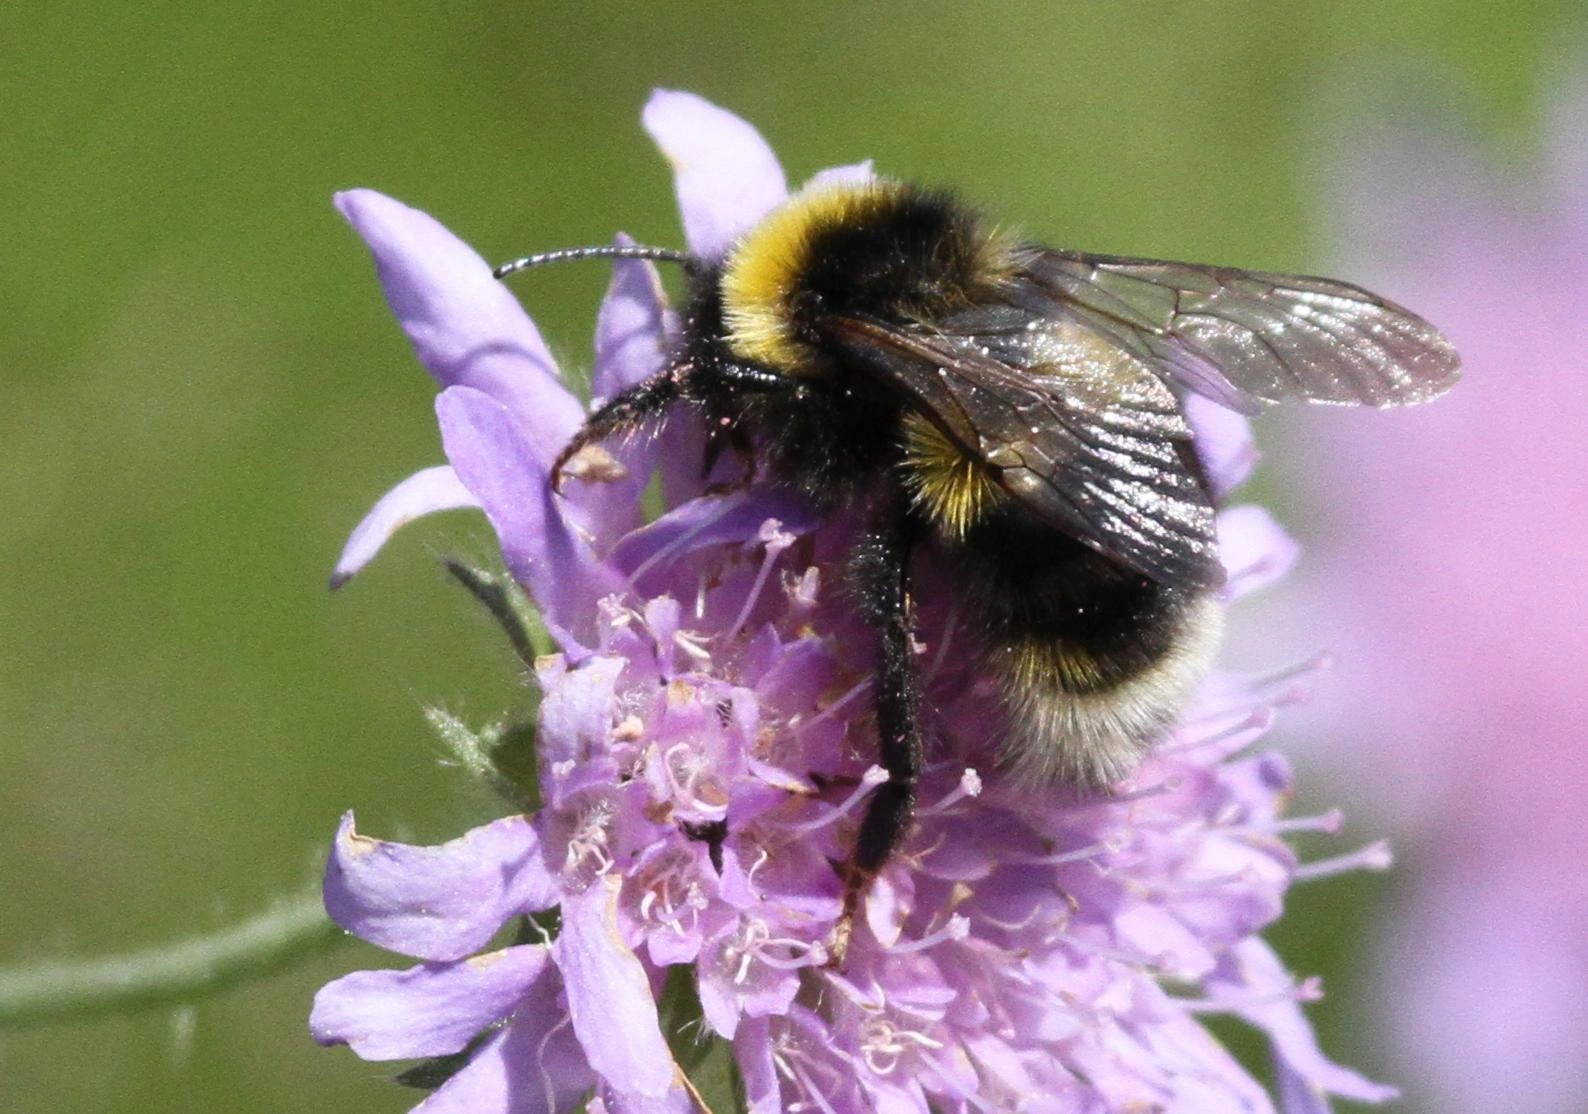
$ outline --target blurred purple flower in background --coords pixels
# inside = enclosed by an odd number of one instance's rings
[[[1581,88],[1553,103],[1541,173],[1495,168],[1450,134],[1450,122],[1389,125],[1345,152],[1346,191],[1337,200],[1339,270],[1416,307],[1449,334],[1469,370],[1464,385],[1436,407],[1403,416],[1390,437],[1343,414],[1298,454],[1321,477],[1316,496],[1335,520],[1301,605],[1338,656],[1350,707],[1328,708],[1320,761],[1339,762],[1341,782],[1377,800],[1382,820],[1404,832],[1417,860],[1416,888],[1394,926],[1373,1002],[1405,1063],[1409,1093],[1429,1111],[1538,1114],[1588,1108],[1588,751],[1588,598],[1583,572],[1588,543],[1588,97]]]
[[[380,195],[358,190],[337,203],[373,252],[388,299],[426,368],[444,385],[436,406],[449,467],[422,471],[380,501],[351,538],[336,579],[350,577],[400,524],[433,510],[477,505],[495,527],[508,571],[533,599],[558,651],[536,661],[540,809],[497,820],[437,848],[369,840],[343,820],[326,874],[326,907],[341,926],[420,965],[346,975],[319,992],[310,1024],[316,1037],[375,1060],[469,1055],[420,1109],[471,1114],[575,1108],[692,1111],[700,1100],[677,1060],[697,1041],[728,1041],[750,1111],[1274,1111],[1269,1095],[1202,1025],[1203,1015],[1234,1015],[1269,1038],[1281,1110],[1326,1111],[1330,1094],[1377,1102],[1394,1093],[1324,1058],[1300,1007],[1318,987],[1296,982],[1257,934],[1279,915],[1290,882],[1381,860],[1380,850],[1299,867],[1285,834],[1334,828],[1337,816],[1283,819],[1291,775],[1278,755],[1247,753],[1294,691],[1294,679],[1213,678],[1174,734],[1116,796],[1079,800],[1019,786],[993,772],[988,691],[954,654],[955,601],[931,603],[922,629],[941,633],[920,649],[933,746],[912,834],[869,891],[841,965],[830,950],[842,908],[839,873],[864,801],[877,783],[869,699],[871,640],[837,582],[850,523],[814,521],[804,507],[768,488],[706,492],[699,443],[682,420],[653,441],[617,449],[627,476],[551,489],[547,470],[586,412],[562,384],[534,326],[477,255],[428,217]],[[673,164],[690,250],[715,255],[786,196],[779,163],[752,127],[691,95],[661,92],[646,107],[645,123]],[[659,368],[671,322],[650,263],[620,261],[597,324],[594,394],[608,397]],[[1294,555],[1290,542],[1259,509],[1238,507],[1221,516],[1220,537],[1235,597],[1281,576]],[[1243,422],[1204,412],[1205,450],[1220,481],[1236,482],[1251,459]],[[657,1004],[682,969],[699,1004],[682,1039]],[[638,493],[655,471],[666,499],[662,517],[642,523]]]

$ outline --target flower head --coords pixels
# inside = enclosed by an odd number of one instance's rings
[[[425,364],[444,386],[437,407],[450,468],[425,470],[383,499],[355,533],[337,573],[349,577],[402,521],[441,507],[479,505],[496,528],[508,570],[533,598],[558,650],[537,660],[539,810],[497,820],[437,848],[368,840],[345,818],[326,875],[327,908],[352,933],[423,962],[405,971],[357,972],[322,989],[311,1022],[316,1038],[380,1059],[467,1054],[467,1062],[422,1104],[426,1111],[566,1110],[587,1094],[611,1110],[693,1109],[698,1101],[663,1028],[657,997],[670,972],[688,972],[702,1040],[728,1042],[750,1110],[1274,1110],[1270,1097],[1201,1024],[1206,1013],[1234,1014],[1269,1035],[1284,1110],[1324,1110],[1328,1093],[1375,1101],[1392,1093],[1323,1058],[1300,1009],[1317,988],[1294,981],[1259,937],[1301,869],[1283,834],[1333,821],[1282,819],[1291,774],[1279,756],[1249,753],[1295,681],[1216,679],[1131,783],[1111,797],[1076,797],[1023,785],[996,770],[990,692],[955,646],[974,617],[958,615],[951,590],[931,594],[917,651],[932,744],[913,830],[867,892],[841,964],[833,951],[844,909],[840,872],[865,803],[885,776],[874,765],[870,638],[841,583],[851,522],[821,521],[791,495],[764,488],[707,489],[697,434],[677,420],[660,439],[622,449],[622,467],[553,495],[547,469],[583,417],[528,320],[473,253],[420,213],[365,191],[338,200],[374,252],[387,295]],[[690,250],[714,256],[785,196],[782,170],[747,124],[688,94],[657,93],[644,120],[674,165]],[[595,393],[610,396],[660,367],[671,322],[649,263],[621,261],[598,320]],[[1233,597],[1259,586],[1289,566],[1291,546],[1260,510],[1235,508],[1219,524]],[[1221,413],[1199,424],[1211,474],[1232,485],[1250,462],[1244,424]],[[667,509],[642,524],[637,494],[659,472]],[[508,925],[519,925],[514,943],[484,951]]]

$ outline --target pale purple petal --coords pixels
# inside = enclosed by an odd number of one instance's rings
[[[665,506],[680,506],[712,489],[719,489],[741,482],[745,471],[744,457],[736,453],[723,453],[715,461],[709,474],[705,466],[708,459],[707,440],[702,422],[685,412],[680,418],[663,423],[648,449],[657,466]]]
[[[590,772],[590,778],[580,777],[572,784],[566,776],[552,777],[545,789],[550,805],[559,806],[570,793],[581,790],[592,781],[604,779],[610,784],[618,774],[608,746],[614,722],[616,680],[627,664],[621,657],[591,656],[572,669],[558,656],[537,662],[537,678],[545,694],[539,709],[538,748],[542,761],[559,773],[563,766]]]
[[[1186,418],[1193,432],[1196,453],[1207,475],[1216,501],[1221,501],[1248,477],[1258,458],[1249,421],[1241,414],[1194,392],[1186,395],[1182,403]]]
[[[1398,1097],[1396,1088],[1374,1083],[1358,1073],[1333,1062],[1323,1054],[1299,1003],[1289,993],[1293,980],[1267,943],[1254,935],[1236,944],[1226,962],[1240,970],[1231,993],[1238,998],[1231,1010],[1267,1034],[1272,1043],[1276,1058],[1314,1089],[1363,1102],[1381,1103]]]
[[[617,1092],[651,1100],[663,1100],[675,1086],[676,1067],[660,1029],[655,1000],[643,966],[618,933],[617,902],[621,879],[611,875],[599,878],[585,893],[565,899],[562,906],[562,931],[555,945],[556,960],[564,975],[570,1017],[574,1031],[594,1070]]]
[[[747,543],[755,540],[767,519],[776,519],[785,530],[799,535],[813,529],[820,519],[805,501],[789,492],[740,490],[726,495],[702,497],[676,508],[650,524],[627,535],[611,553],[611,563],[643,586],[644,573],[660,564],[669,563],[702,548],[734,542]]]
[[[664,1094],[657,1097],[644,1096],[633,1092],[618,1092],[610,1096],[611,1114],[703,1114],[700,1106],[683,1086],[677,1083]]]
[[[908,893],[901,893],[901,887],[895,882],[903,882],[907,890],[908,879],[892,877],[885,873],[879,876],[873,883],[866,897],[863,909],[864,918],[871,931],[883,948],[890,948],[897,943],[911,908]]]
[[[517,1066],[527,1042],[524,1036],[511,1027],[491,1035],[471,1056],[469,1062],[415,1108],[412,1114],[549,1114],[556,1114],[556,1109],[547,1104],[535,1088],[525,1085]],[[529,1101],[514,1101],[520,1096]]]
[[[612,279],[597,318],[592,376],[593,402],[605,402],[660,371],[665,363],[672,323],[659,273],[649,260],[615,260]],[[642,522],[641,498],[663,442],[657,436],[665,426],[687,421],[687,414],[671,422],[660,418],[639,437],[609,439],[602,447],[619,461],[628,475],[588,480],[570,475],[563,489],[568,500],[586,509],[582,521],[590,527],[596,549],[604,552],[613,540]],[[633,245],[631,238],[620,234],[614,242],[621,246]]]
[[[576,602],[598,598],[614,588],[616,581],[564,519],[559,497],[550,489],[547,467],[529,447],[509,411],[484,393],[467,387],[450,387],[437,398],[437,411],[445,450],[462,481],[479,500],[497,534],[508,571],[527,588],[547,619],[559,627],[566,627]]]
[[[652,95],[643,112],[644,125],[674,169],[676,189],[688,245],[693,253],[707,259],[719,258],[737,237],[755,224],[787,197],[787,185],[778,159],[756,129],[737,116],[692,93],[658,89]]]
[[[333,590],[345,583],[371,561],[393,534],[404,525],[421,517],[446,510],[479,507],[479,501],[462,485],[452,467],[444,465],[425,469],[405,479],[381,497],[351,533],[332,575],[330,585]]]
[[[471,1055],[469,1063],[416,1108],[413,1114],[565,1114],[598,1082],[590,1069],[557,1000],[560,980],[549,976],[538,980],[510,1025],[489,1038]]]
[[[554,881],[542,862],[539,839],[526,817],[516,816],[499,819],[440,846],[416,846],[372,839],[356,834],[352,812],[343,817],[326,870],[323,888],[327,912],[338,925],[370,942],[397,953],[430,960],[458,960],[485,945],[508,917],[549,907],[560,898]]]
[[[930,1106],[918,1080],[896,1080],[889,1077],[879,1078],[872,1076],[867,1079],[867,1088],[869,1092],[869,1106],[877,1114],[932,1114]]]
[[[740,1022],[739,1004],[729,980],[717,976],[717,967],[708,966],[704,975],[698,976],[697,992],[701,1005],[703,1018],[710,1030],[727,1039],[735,1039]]]
[[[770,1022],[767,1018],[746,1019],[739,1028],[734,1041],[735,1057],[744,1086],[748,1114],[782,1114],[783,1107],[773,1055]]]
[[[1299,558],[1301,548],[1265,509],[1256,505],[1242,505],[1221,510],[1216,520],[1219,555],[1228,577],[1221,596],[1228,600],[1238,599],[1287,577]]]
[[[1203,937],[1194,932],[1171,912],[1160,906],[1143,901],[1121,907],[1114,915],[1113,927],[1120,939],[1140,953],[1156,960],[1166,973],[1177,979],[1198,980],[1214,968],[1215,961]]]
[[[424,366],[443,387],[462,385],[484,391],[510,410],[538,460],[546,467],[583,420],[583,408],[559,381],[555,365],[537,329],[511,293],[472,249],[430,216],[372,190],[352,190],[336,195],[338,209],[370,247],[387,300]]]
[[[671,328],[665,292],[656,266],[648,260],[618,259],[613,262],[613,275],[597,317],[594,348],[595,358],[591,381],[594,398],[605,401],[660,371],[666,357],[666,335]],[[617,246],[632,246],[634,241],[622,233],[613,240]]]
[[[1333,1107],[1326,1094],[1316,1082],[1299,1073],[1281,1057],[1275,1055],[1273,1064],[1280,1109],[1286,1114],[1333,1114]]]
[[[404,970],[357,971],[325,986],[316,995],[310,1021],[311,1033],[320,1044],[348,1044],[362,1059],[381,1060],[433,1057],[457,1052],[485,1028],[509,1016],[546,969],[549,953],[545,947],[521,945],[446,964],[425,964]]]
[[[824,169],[815,174],[805,182],[801,189],[824,188],[836,185],[858,185],[868,183],[875,178],[872,160],[868,159],[858,163],[836,166]]]

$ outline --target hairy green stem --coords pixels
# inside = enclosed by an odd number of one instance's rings
[[[120,956],[37,963],[0,969],[0,1025],[13,1025],[123,1011],[186,1000],[279,970],[303,955],[330,945],[343,934],[326,916],[318,891],[283,901],[261,915],[214,932]]]

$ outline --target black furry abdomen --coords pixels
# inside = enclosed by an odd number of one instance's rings
[[[969,531],[963,543],[948,550],[969,608],[972,628],[980,633],[980,654],[985,670],[998,680],[1006,716],[999,742],[1001,761],[1027,780],[1101,789],[1134,772],[1153,744],[1169,729],[1211,661],[1221,625],[1221,609],[1206,593],[1153,581],[1021,511],[1007,508],[991,513]]]
[[[989,646],[1045,645],[1077,664],[1066,672],[1064,688],[1076,692],[1104,691],[1134,677],[1157,662],[1172,646],[1187,599],[1186,591],[1155,582],[1021,512],[1005,510],[988,516],[970,530],[957,556],[967,596],[973,601]]]

